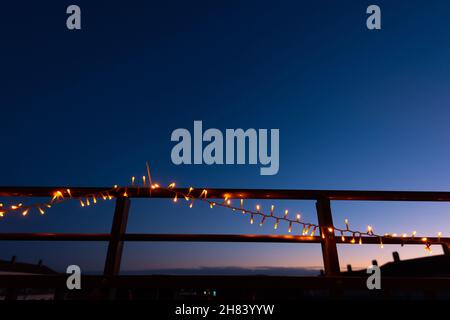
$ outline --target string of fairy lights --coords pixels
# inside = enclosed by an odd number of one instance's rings
[[[340,228],[333,226],[325,229],[318,224],[303,221],[300,213],[290,214],[288,209],[284,210],[282,215],[277,215],[274,204],[270,206],[270,210],[266,211],[262,210],[261,206],[257,204],[254,209],[249,209],[244,206],[244,198],[233,199],[226,196],[220,201],[215,201],[208,197],[208,190],[204,188],[198,196],[194,196],[194,188],[189,188],[187,193],[175,189],[176,183],[171,183],[166,187],[162,187],[158,184],[152,182],[148,165],[147,166],[147,176],[142,176],[142,183],[138,185],[134,176],[131,179],[131,187],[136,187],[148,189],[151,197],[152,190],[158,189],[173,193],[172,201],[176,203],[183,198],[188,204],[189,208],[193,208],[195,201],[207,203],[210,208],[221,207],[240,213],[249,217],[250,224],[259,224],[259,226],[272,222],[275,230],[279,229],[280,222],[286,223],[288,233],[293,233],[295,227],[299,227],[301,237],[302,236],[314,237],[318,233],[324,240],[327,232],[331,235],[340,236],[342,243],[347,241],[352,244],[363,244],[364,237],[369,237],[378,238],[380,247],[384,247],[384,240],[387,238],[395,238],[399,237],[406,243],[410,240],[415,240],[419,239],[424,243],[426,252],[432,253],[431,244],[441,244],[442,233],[439,231],[437,239],[433,241],[424,237],[420,238],[416,237],[417,232],[413,231],[411,235],[405,234],[387,234],[381,235],[374,232],[374,228],[369,225],[365,231],[351,229],[347,218],[345,221],[345,228]],[[52,198],[47,202],[37,204],[25,205],[22,203],[17,203],[7,206],[0,202],[0,218],[4,217],[8,214],[14,212],[20,212],[22,216],[26,216],[33,210],[37,211],[39,214],[44,215],[46,210],[57,204],[65,201],[77,199],[82,207],[88,207],[97,204],[99,199],[106,200],[112,200],[117,196],[128,197],[128,187],[120,187],[116,185],[111,188],[95,193],[85,194],[82,196],[73,197],[70,189],[61,190],[55,191]],[[237,199],[238,205],[235,204]]]
[[[193,188],[189,188],[189,192],[185,194],[179,191],[174,190],[176,183],[172,183],[166,188],[162,188],[167,191],[171,191],[174,195],[173,202],[178,202],[178,198],[183,198],[189,203],[189,207],[192,208],[195,200],[200,200],[209,204],[210,208],[217,206],[223,207],[240,212],[244,215],[250,216],[250,224],[255,224],[255,217],[259,217],[259,226],[263,226],[266,220],[274,220],[273,227],[276,231],[281,221],[288,223],[288,233],[292,233],[294,225],[299,225],[301,230],[300,234],[303,236],[308,236],[312,237],[319,233],[323,240],[326,236],[326,232],[334,235],[338,234],[341,238],[341,242],[346,242],[346,238],[350,238],[350,244],[363,244],[363,237],[367,236],[379,239],[380,248],[384,248],[383,238],[395,238],[400,237],[405,243],[409,240],[416,240],[417,231],[413,231],[411,235],[404,233],[400,235],[395,233],[382,235],[374,233],[374,228],[368,224],[366,231],[354,230],[350,228],[349,220],[345,218],[345,228],[332,227],[324,228],[317,224],[303,221],[302,222],[300,213],[296,213],[294,218],[290,218],[288,209],[285,209],[283,215],[279,216],[275,214],[275,206],[271,204],[269,213],[264,213],[258,203],[253,210],[244,207],[244,198],[239,198],[239,206],[232,205],[232,200],[236,200],[225,196],[222,202],[210,200],[207,196],[207,190],[203,189],[198,198],[191,195]],[[432,241],[425,237],[419,238],[425,244],[425,250],[430,253],[432,252],[431,245],[441,243],[442,232],[438,232],[438,237],[437,241]],[[161,188],[159,185],[156,187]]]

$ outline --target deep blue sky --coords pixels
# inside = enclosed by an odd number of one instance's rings
[[[2,5],[0,12],[1,119],[2,153],[0,157],[0,185],[59,185],[106,186],[129,183],[131,175],[140,176],[145,173],[145,161],[149,161],[156,180],[165,184],[175,179],[180,186],[277,188],[450,190],[450,126],[450,3],[446,1],[260,1],[43,1]],[[203,120],[204,128],[280,128],[280,172],[275,176],[259,176],[259,166],[174,166],[170,159],[170,133],[180,126],[192,130],[193,120]],[[321,266],[320,246],[213,244],[130,244],[125,247],[124,269],[213,266]],[[273,233],[272,227],[250,226],[247,219],[224,210],[211,211],[205,207],[189,210],[169,201],[133,201],[128,232]],[[441,204],[339,203],[333,205],[336,225],[347,218],[362,229],[370,222],[380,232],[410,232],[415,229],[424,234],[450,233],[450,205]],[[80,210],[76,204],[64,204],[41,217],[35,213],[26,218],[10,216],[0,221],[0,232],[36,231],[109,232],[113,204]],[[94,244],[0,243],[0,260],[15,254],[22,260],[34,262],[41,258],[52,267],[62,270],[67,264],[79,264],[87,270],[102,269],[105,245]],[[391,247],[381,250],[376,247],[350,248],[341,249],[341,264],[367,265],[373,257],[383,261],[390,259]],[[82,9],[82,31],[67,31],[65,8],[75,2]],[[377,3],[382,9],[382,31],[369,31],[366,27],[366,7]],[[290,201],[279,206],[303,212],[306,220],[315,221],[314,203]],[[402,257],[425,254],[423,249],[401,248]]]

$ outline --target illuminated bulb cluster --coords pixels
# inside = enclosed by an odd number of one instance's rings
[[[2,204],[0,202],[0,218],[4,217],[8,212],[20,211],[23,216],[27,216],[31,211],[33,209],[37,210],[41,215],[45,215],[45,209],[50,208],[54,204],[73,199],[72,193],[70,189],[66,189],[64,190],[58,190],[53,193],[51,200],[47,203],[35,204],[27,206],[23,206],[21,203],[17,204],[14,204],[7,208]],[[95,194],[76,195],[81,207],[85,207],[97,204],[97,199],[111,200],[119,194],[124,197],[128,197],[128,187],[122,188],[115,184],[112,189],[108,189]],[[151,195],[151,190],[159,188],[161,187],[157,184],[152,184],[148,165],[147,163],[147,168],[148,178],[150,182],[149,189]],[[142,184],[145,188],[147,185],[147,180],[146,176],[142,176]],[[136,184],[136,179],[134,175],[131,179],[131,185],[133,188]],[[175,188],[175,183],[168,186],[171,189]]]
[[[19,211],[23,217],[27,216],[33,210],[37,210],[42,216],[45,212],[44,208],[50,208],[54,203],[58,203],[63,201],[67,199],[71,199],[72,195],[70,189],[66,189],[65,191],[58,190],[53,193],[51,200],[47,203],[36,204],[25,206],[21,203],[15,204],[10,205],[9,207],[5,207],[1,202],[0,205],[0,218],[4,217],[6,214]]]
[[[46,209],[51,208],[55,204],[63,202],[69,200],[73,199],[72,193],[70,189],[63,190],[58,190],[54,192],[49,202],[36,204],[25,206],[21,203],[12,205],[7,208],[2,204],[0,204],[0,218],[4,217],[7,213],[11,212],[20,211],[22,216],[28,216],[33,210],[38,211],[40,215],[44,215]],[[114,198],[110,193],[113,191],[117,193],[120,188],[116,185],[111,189],[100,192],[97,194],[90,194],[81,196],[77,196],[78,201],[82,207],[89,206],[97,203],[99,198],[101,198],[104,200],[110,200]],[[127,189],[125,187],[124,196],[127,196]]]

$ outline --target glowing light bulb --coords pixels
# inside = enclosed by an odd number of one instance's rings
[[[28,214],[29,210],[28,208],[22,212],[22,216],[26,216]]]
[[[262,226],[265,220],[265,216],[263,216],[260,223],[260,226]]]
[[[41,207],[38,207],[38,211],[39,211],[41,215],[44,215],[45,212],[44,211]]]
[[[277,218],[276,221],[274,225],[274,229],[277,230],[278,229],[278,225],[279,221]]]
[[[60,198],[64,198],[64,196],[63,196],[61,191],[58,191],[54,192],[53,196],[52,201],[57,200]]]
[[[345,219],[345,221],[346,229],[349,230],[349,223],[348,219]]]
[[[174,182],[170,184],[169,184],[168,188],[171,189],[175,188],[176,184]]]
[[[135,184],[135,176],[132,176],[131,180],[132,184],[133,187]]]
[[[288,214],[288,210],[286,209],[284,213],[284,218],[286,218]]]
[[[308,234],[310,230],[311,226],[308,226],[305,231],[305,235],[309,235]]]
[[[297,213],[296,217],[296,221],[300,221],[301,217],[300,213]]]
[[[274,205],[271,205],[270,214],[272,216],[273,216],[274,210]]]
[[[260,210],[260,205],[258,204],[257,203],[256,208],[256,209],[259,214]]]
[[[175,194],[174,199],[173,197],[173,202],[175,202],[175,204],[178,200],[178,194]]]
[[[289,222],[288,232],[291,233],[292,231],[292,222]]]

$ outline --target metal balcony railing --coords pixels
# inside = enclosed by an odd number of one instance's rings
[[[152,190],[151,195],[145,188],[129,187],[127,191],[127,197],[123,197],[123,190],[110,191],[110,195],[117,197],[111,232],[107,234],[25,233],[0,233],[0,240],[15,241],[107,241],[108,246],[103,276],[84,276],[85,287],[161,287],[198,287],[213,286],[217,288],[241,287],[256,288],[266,285],[268,287],[290,287],[301,286],[309,288],[332,288],[338,286],[349,288],[364,288],[366,279],[341,276],[336,243],[348,244],[350,241],[343,241],[332,233],[316,236],[273,235],[231,234],[146,234],[126,233],[131,198],[172,198],[173,193],[163,189]],[[321,243],[325,277],[273,277],[195,276],[119,276],[124,241],[144,242],[149,241],[202,242],[316,243]],[[231,198],[286,200],[315,200],[320,229],[325,230],[333,226],[331,201],[413,201],[450,202],[450,192],[386,191],[306,190],[246,189],[208,189],[208,198],[216,199]],[[73,197],[80,197],[101,192],[109,188],[84,188],[63,186],[65,187],[0,187],[0,197],[52,197],[55,191],[70,188]],[[29,288],[33,287],[64,288],[66,279],[62,276],[16,276],[0,276],[0,288]],[[392,278],[384,280],[384,287],[401,289],[416,288],[431,289],[450,288],[450,279],[433,278],[423,279]],[[439,242],[447,253],[450,245],[450,238],[427,237],[432,242]],[[404,244],[403,238],[385,238],[383,244]],[[379,244],[379,239],[365,236],[362,244]],[[407,241],[407,245],[424,244],[420,239]],[[195,189],[191,195],[198,197],[201,189]],[[187,193],[188,189],[173,189],[181,193]]]

